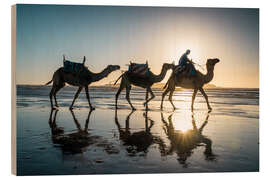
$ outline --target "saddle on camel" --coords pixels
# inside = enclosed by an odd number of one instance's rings
[[[144,77],[148,77],[149,76],[150,68],[149,69],[148,64],[147,60],[145,64],[142,64],[134,63],[130,61],[130,62],[128,70],[129,75],[134,76]]]
[[[67,60],[66,61],[65,56],[63,56],[63,60],[64,72],[69,73],[71,73],[78,76],[82,71],[83,73],[83,69],[86,67],[84,66],[86,59],[86,58],[84,55],[83,63],[71,62],[73,61]]]
[[[190,78],[190,79],[196,76],[196,70],[193,63],[187,63],[187,64],[181,67],[180,65],[176,66],[173,75],[174,73],[174,77],[175,75],[177,80],[179,82],[181,82],[183,78]]]
[[[178,66],[180,65],[176,66],[176,67],[174,71],[175,74],[187,77],[191,77],[196,75],[196,70],[193,64],[192,63],[188,63],[182,67]]]

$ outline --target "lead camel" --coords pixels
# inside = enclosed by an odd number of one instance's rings
[[[193,107],[195,98],[198,91],[199,90],[205,98],[209,111],[213,110],[212,109],[209,103],[207,94],[205,92],[203,88],[204,85],[208,83],[213,79],[214,75],[214,68],[215,66],[220,60],[216,58],[212,59],[208,59],[206,65],[207,69],[207,73],[205,75],[198,71],[196,71],[196,76],[191,78],[187,77],[179,77],[181,78],[180,82],[178,76],[173,74],[169,79],[166,84],[164,88],[165,90],[162,95],[161,105],[161,109],[163,109],[163,101],[168,92],[170,92],[169,96],[169,100],[174,109],[176,109],[175,105],[174,105],[172,100],[173,92],[175,91],[175,87],[181,87],[189,89],[194,89],[194,91],[192,97],[191,109],[193,112]]]

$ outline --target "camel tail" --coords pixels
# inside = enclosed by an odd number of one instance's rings
[[[164,87],[163,88],[163,89],[167,88],[168,84],[171,79],[172,77],[173,79],[173,73],[175,72],[173,72],[167,81]]]
[[[50,85],[48,84],[52,83],[53,80],[51,80],[45,84],[45,86]]]
[[[169,80],[168,80],[163,88],[163,89],[167,88]]]
[[[123,75],[124,74],[120,75],[116,81],[115,81],[114,85],[116,85],[119,80]]]

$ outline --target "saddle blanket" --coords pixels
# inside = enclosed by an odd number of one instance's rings
[[[70,60],[65,60],[64,63],[64,72],[73,72],[77,73],[81,71],[84,66],[83,63],[79,63],[68,61]]]
[[[148,64],[143,64],[131,63],[129,66],[129,70],[128,68],[129,73],[131,73],[135,75],[142,76],[147,76],[147,75],[149,72]]]

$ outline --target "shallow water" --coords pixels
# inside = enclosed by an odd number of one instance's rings
[[[196,98],[194,111],[192,114],[190,108],[192,91],[186,90],[176,91],[173,98],[175,104],[178,109],[174,112],[166,97],[163,112],[159,109],[162,90],[155,89],[156,97],[149,105],[150,110],[145,112],[143,104],[145,93],[144,89],[133,89],[130,96],[133,105],[139,110],[132,112],[125,98],[125,92],[120,97],[119,104],[120,110],[114,111],[114,96],[117,89],[109,88],[90,88],[91,103],[97,108],[91,113],[88,108],[88,104],[83,92],[76,102],[74,111],[69,111],[68,108],[72,101],[77,88],[65,87],[57,96],[60,107],[58,111],[51,112],[49,98],[50,87],[28,86],[17,86],[17,175],[73,174],[100,174],[123,173],[165,173],[188,172],[220,172],[259,171],[259,89],[219,89],[206,91],[213,109],[209,114],[203,97],[199,94]]]

